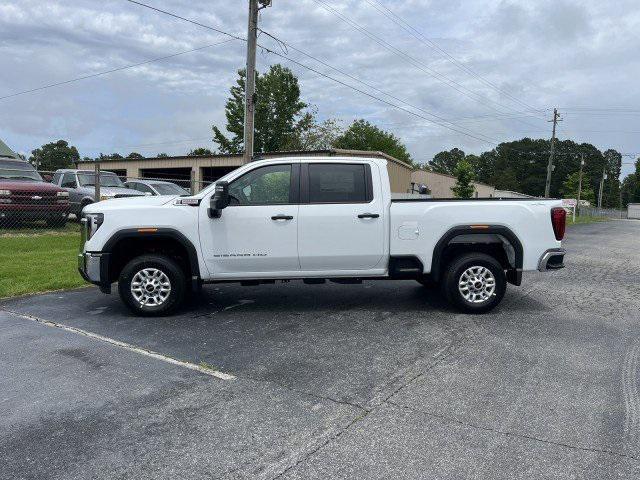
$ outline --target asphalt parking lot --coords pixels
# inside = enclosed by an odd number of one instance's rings
[[[318,478],[507,478],[640,478],[640,222],[614,221],[570,227],[566,238],[567,269],[551,274],[528,273],[521,288],[509,287],[504,303],[490,315],[464,316],[451,311],[437,296],[414,282],[367,282],[361,285],[305,285],[300,282],[258,287],[208,286],[201,297],[173,318],[143,319],[130,316],[115,295],[105,296],[90,288],[4,301],[0,307],[0,478],[148,478]],[[203,372],[168,362],[172,359],[189,362]],[[160,353],[162,359],[146,355],[133,347]],[[217,378],[203,371],[224,373]]]

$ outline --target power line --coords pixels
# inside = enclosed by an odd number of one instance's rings
[[[377,0],[365,0],[368,4],[372,6],[380,13],[392,21],[419,41],[444,55],[446,59],[462,70],[475,78],[487,86],[502,94],[519,104],[534,111],[542,112],[542,110],[534,107],[521,100],[508,92],[503,90],[493,83],[486,79],[466,65],[458,60],[437,44],[426,37],[422,32],[418,30],[386,6]]]
[[[202,50],[230,42],[233,39],[229,39],[220,42],[180,52],[173,54],[160,57],[141,62],[120,67],[63,81],[46,85],[14,93],[0,97],[0,100],[2,100],[25,94],[39,91],[76,82],[109,74],[141,66],[155,62]]]
[[[470,137],[485,143],[497,145],[497,140],[493,139],[482,138],[477,134],[469,133],[454,127],[449,126],[438,121],[433,120],[394,103],[388,101],[324,73],[318,70],[270,49],[259,44],[257,45],[267,52],[326,78],[378,101],[422,119],[428,122],[433,123],[466,136]],[[188,22],[206,29],[212,30],[246,42],[246,39],[233,35],[216,28],[210,26],[164,10],[156,8],[134,0],[125,0],[127,1],[150,9],[163,14]]]
[[[233,34],[211,26],[203,24],[194,20],[190,19],[168,11],[160,9],[144,3],[134,0],[124,0],[130,3],[138,5],[143,7],[187,22],[219,33],[228,36],[233,39],[240,40],[247,43],[247,39],[238,35]]]
[[[333,70],[379,93],[389,97],[406,105],[448,124],[455,125],[455,123],[446,119],[446,118],[424,109],[392,94],[380,89],[373,85],[360,79],[341,69],[329,64],[313,55],[298,48],[263,30],[259,30],[264,34],[271,38],[288,49],[295,51],[319,63],[324,66]],[[476,135],[483,135],[469,130],[468,131]]]
[[[499,113],[508,113],[497,109],[488,103],[487,101],[508,109],[514,112],[523,113],[510,107],[505,106],[486,97],[470,90],[459,83],[434,70],[419,60],[418,60],[379,37],[347,16],[342,14],[333,7],[323,0],[314,0],[326,10],[336,16],[386,49],[397,55],[404,57],[417,68],[428,75],[435,78],[451,88]],[[519,120],[522,123],[535,128],[532,124]]]

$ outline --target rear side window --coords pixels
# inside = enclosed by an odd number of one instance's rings
[[[76,188],[76,183],[75,174],[71,173],[65,173],[63,176],[61,186],[65,188]]]
[[[310,163],[308,167],[309,175],[309,203],[352,203],[367,202],[371,200],[367,185],[367,171],[364,164],[318,164]]]

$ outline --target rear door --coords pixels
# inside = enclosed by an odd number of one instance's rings
[[[302,163],[301,168],[301,203],[299,212],[298,235],[298,251],[302,271],[363,271],[381,268],[380,264],[384,254],[384,210],[378,174],[373,183],[372,168],[368,163]]]

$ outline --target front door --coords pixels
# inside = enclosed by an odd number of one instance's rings
[[[200,236],[203,253],[212,278],[266,278],[298,272],[300,268],[298,258],[297,242],[299,187],[299,164],[282,163],[258,167],[233,180],[229,185],[230,205],[222,211],[220,218],[209,218],[206,212],[207,205],[201,205],[200,224]]]

